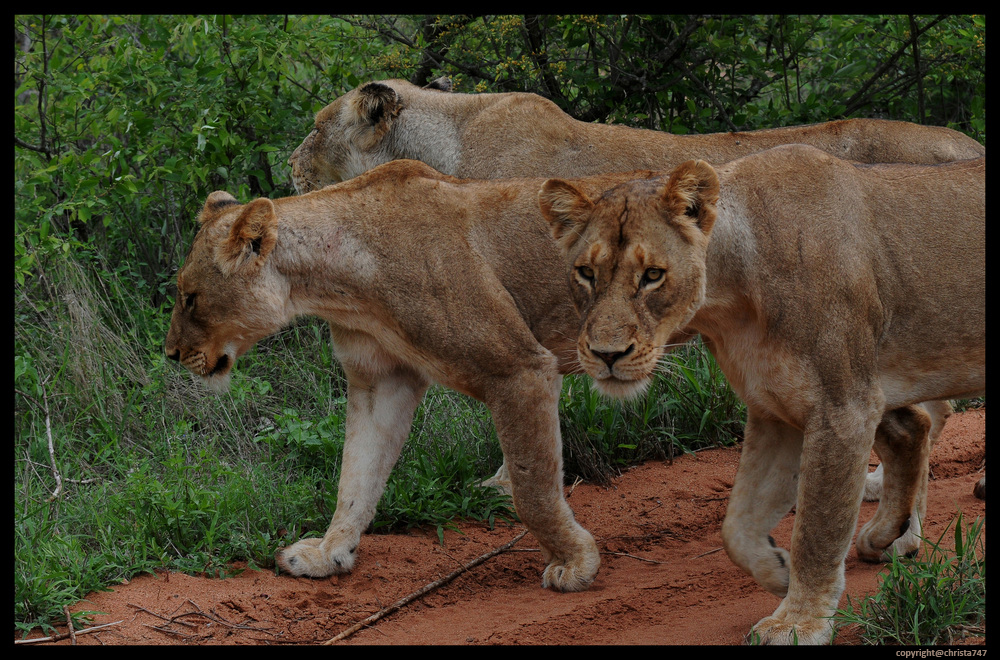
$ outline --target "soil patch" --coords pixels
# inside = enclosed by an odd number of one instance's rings
[[[357,645],[430,644],[742,644],[749,627],[775,609],[780,602],[732,564],[722,549],[720,529],[739,459],[739,448],[697,452],[669,463],[652,462],[630,469],[609,487],[582,484],[566,491],[579,522],[593,533],[602,551],[602,567],[590,591],[564,595],[539,588],[543,562],[533,537],[528,533],[509,551],[498,555],[339,643]],[[77,643],[115,645],[316,644],[330,639],[346,628],[511,540],[523,530],[520,525],[490,529],[475,523],[460,523],[459,532],[445,531],[443,547],[435,530],[416,530],[406,534],[364,536],[353,574],[320,580],[275,575],[273,571],[245,571],[235,577],[216,579],[169,572],[140,576],[107,592],[92,593],[73,610],[98,611],[93,623],[121,622],[96,633],[78,636]],[[932,455],[926,533],[935,540],[960,510],[966,519],[985,518],[985,502],[973,497],[973,485],[983,475],[985,458],[985,408],[953,415]],[[852,547],[847,559],[847,594],[855,599],[875,590],[882,566],[861,562]],[[794,515],[789,513],[772,533],[778,543],[788,548]],[[858,526],[873,517],[876,504],[864,503]],[[857,643],[849,630],[838,635],[837,644]]]

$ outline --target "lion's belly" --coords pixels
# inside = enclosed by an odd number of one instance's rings
[[[890,409],[923,401],[972,397],[985,394],[985,345],[979,349],[969,349],[961,355],[950,355],[948,351],[925,355],[905,355],[882,367],[880,381],[886,401],[886,407]]]

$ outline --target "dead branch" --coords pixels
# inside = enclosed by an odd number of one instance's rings
[[[148,624],[141,624],[145,627],[155,630],[159,632],[176,636],[185,639],[193,639],[197,638],[197,635],[191,635],[182,633],[182,632],[171,629],[165,626],[156,626]]]
[[[52,636],[30,639],[14,640],[14,645],[23,644],[32,644],[36,643],[60,641],[71,636],[69,632]],[[75,636],[92,633],[108,627],[123,623],[124,619],[119,621],[103,624],[75,631]]]
[[[75,631],[73,623],[72,618],[67,605],[64,605],[63,608],[67,623],[68,631],[71,641],[71,645],[76,645],[77,643]]]
[[[577,476],[574,481],[570,489],[568,494],[566,496],[567,499],[572,496],[573,493],[578,485],[584,481],[580,476]]]
[[[196,629],[200,626],[195,623],[184,621],[181,617],[194,616],[199,616],[231,629],[250,630],[271,634],[275,634],[264,628],[239,624],[235,624],[227,620],[217,613],[204,611],[199,605],[190,599],[186,601],[196,609],[168,616],[154,612],[144,607],[131,603],[126,603],[131,607],[149,614],[164,621],[168,624],[176,623],[191,628]],[[161,626],[147,626],[162,632],[168,632],[180,635],[180,633]]]
[[[128,606],[138,610],[140,610],[160,619],[169,623],[174,623],[174,622],[193,628],[197,628],[197,625],[186,621],[178,620],[178,617],[185,615],[182,614],[171,617],[165,616],[152,611],[144,607],[131,603],[127,603]]]
[[[526,534],[528,530],[524,530],[509,542],[500,547],[480,556],[447,576],[429,584],[414,592],[343,631],[333,638],[322,643],[325,645],[329,645],[347,638],[359,630],[374,623],[384,617],[398,610],[439,587],[448,583],[458,576],[491,558],[508,550]]]
[[[57,466],[54,451],[54,444],[52,436],[49,410],[45,385],[48,379],[48,377],[39,383],[43,399],[47,440],[52,472],[56,483],[56,488],[48,499],[49,502],[56,500],[60,495],[62,487],[62,479]]]
[[[638,556],[623,552],[618,552],[604,551],[599,554],[617,556],[619,556],[631,558],[642,561],[650,563],[659,564],[665,564],[669,562],[654,560]]]

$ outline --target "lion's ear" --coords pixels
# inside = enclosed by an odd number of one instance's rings
[[[223,209],[234,204],[239,204],[235,197],[225,191],[214,191],[208,197],[198,217],[198,223],[203,224],[220,213]]]
[[[447,92],[451,92],[453,88],[453,84],[451,78],[448,76],[441,76],[425,85],[424,89],[434,89]]]
[[[714,168],[704,161],[689,160],[677,166],[672,172],[664,188],[663,197],[666,207],[665,213],[670,222],[696,226],[703,234],[708,235],[711,231],[717,216],[716,204],[719,196],[719,180]]]
[[[397,117],[403,106],[402,99],[394,89],[382,83],[372,82],[363,85],[358,89],[358,93],[353,100],[352,107],[358,120],[367,124],[374,128],[378,138],[386,131],[393,118]]]
[[[246,205],[233,225],[227,237],[216,246],[215,257],[221,272],[226,278],[238,271],[248,275],[259,268],[276,244],[277,238],[277,219],[273,204],[270,199],[260,198]]]
[[[583,193],[566,181],[558,179],[549,179],[544,182],[539,192],[539,205],[543,216],[549,223],[553,237],[566,248],[572,245],[589,220],[589,215],[594,206],[592,201]]]

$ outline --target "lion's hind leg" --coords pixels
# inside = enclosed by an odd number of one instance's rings
[[[897,554],[912,555],[919,551],[922,519],[925,513],[928,475],[928,460],[931,446],[939,434],[945,418],[943,407],[914,405],[888,411],[883,417],[876,431],[875,448],[882,460],[884,482],[879,507],[874,517],[859,532],[856,543],[859,557],[867,561],[885,561],[894,550]]]
[[[944,400],[924,402],[920,404],[928,413],[931,419],[931,426],[928,438],[930,449],[934,446],[939,438],[946,422],[953,412],[953,408],[949,402]],[[863,500],[868,501],[879,501],[882,497],[884,474],[884,466],[880,463],[875,470],[867,475]]]

